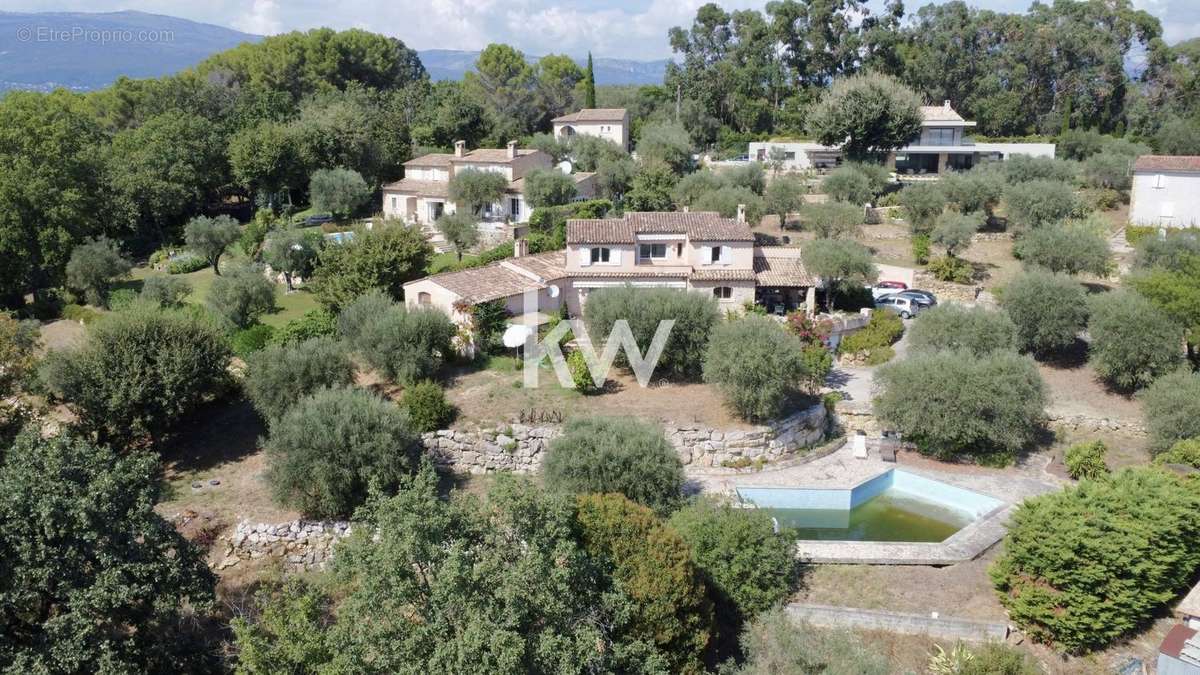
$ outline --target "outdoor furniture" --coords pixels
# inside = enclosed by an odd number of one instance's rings
[[[896,462],[896,454],[900,444],[900,440],[898,436],[888,431],[884,431],[879,443],[879,450],[881,459],[886,462]]]
[[[852,446],[854,457],[857,459],[867,459],[868,453],[867,455],[866,434],[862,431],[858,431],[853,437],[852,442]]]

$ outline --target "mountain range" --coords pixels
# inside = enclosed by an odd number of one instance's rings
[[[82,91],[103,88],[122,75],[134,78],[159,77],[177,72],[199,63],[211,55],[262,37],[215,25],[168,16],[132,11],[101,13],[59,12],[25,13],[0,11],[0,89],[50,90],[59,86]],[[596,57],[593,64],[597,84],[661,84],[668,60],[644,61]],[[456,80],[473,67],[479,52],[435,49],[417,52],[434,80]]]

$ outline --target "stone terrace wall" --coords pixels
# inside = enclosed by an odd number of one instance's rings
[[[685,466],[716,467],[738,462],[775,461],[796,450],[817,444],[826,437],[827,412],[821,403],[773,423],[744,430],[725,430],[697,424],[665,423],[664,431]],[[562,426],[555,424],[538,425],[511,424],[492,428],[469,430],[441,430],[424,434],[423,442],[436,463],[460,471],[478,474],[499,471],[530,473],[537,471],[550,441],[562,434]]]
[[[217,564],[217,569],[226,569],[237,565],[243,561],[269,557],[282,560],[285,567],[290,570],[322,569],[331,558],[334,544],[351,533],[351,525],[347,522],[294,521],[280,524],[251,523],[243,520],[227,538],[223,560]]]

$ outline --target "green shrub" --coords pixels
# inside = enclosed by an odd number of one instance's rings
[[[362,338],[369,326],[396,307],[397,303],[382,290],[374,289],[359,296],[341,310],[336,319],[337,334],[352,345]]]
[[[1143,239],[1156,237],[1160,228],[1153,226],[1140,226],[1130,224],[1125,229],[1125,235],[1127,242],[1135,247],[1139,245]]]
[[[478,354],[484,356],[500,352],[504,349],[502,339],[510,314],[502,300],[478,303],[471,307],[471,323],[474,335],[474,340]]]
[[[1007,312],[1017,329],[1017,345],[1021,350],[1040,355],[1049,354],[1072,346],[1086,325],[1088,312],[1084,287],[1071,278],[1042,271],[1031,271],[1018,276],[1005,286],[1000,296],[1000,305]]]
[[[821,344],[804,344],[801,352],[803,368],[805,372],[801,382],[804,389],[810,394],[816,394],[825,384],[829,374],[832,370],[834,361],[832,352]]]
[[[1064,455],[1064,462],[1071,477],[1076,480],[1095,479],[1108,475],[1110,471],[1105,461],[1107,447],[1100,439],[1092,442],[1076,444],[1067,449]]]
[[[313,518],[346,518],[365,500],[372,485],[385,492],[394,492],[404,478],[415,471],[419,454],[419,441],[405,413],[394,404],[364,390],[352,389],[324,389],[295,403],[270,424],[270,432],[265,447],[269,464],[266,479],[277,502]]]
[[[130,307],[138,299],[138,292],[131,288],[119,288],[111,291],[108,296],[108,308],[113,311],[121,311]]]
[[[898,201],[903,208],[912,234],[927,234],[931,232],[937,219],[945,209],[946,203],[946,197],[940,186],[934,183],[914,183],[903,188],[899,193]]]
[[[1177,464],[1189,466],[1200,469],[1200,439],[1192,439],[1180,440],[1173,445],[1169,449],[1154,456],[1154,463],[1162,465],[1169,464]]]
[[[917,317],[910,329],[909,345],[913,353],[963,350],[979,356],[999,350],[1015,350],[1017,346],[1017,328],[1007,314],[981,307],[970,307],[954,304],[943,304],[921,312]]]
[[[229,324],[238,328],[247,328],[263,315],[275,309],[275,285],[263,275],[260,269],[254,266],[230,270],[214,279],[206,298],[206,305],[214,314],[222,318]]]
[[[75,304],[68,304],[63,307],[61,311],[61,317],[66,320],[80,322],[86,326],[102,316],[100,312],[87,307]]]
[[[299,400],[322,388],[347,386],[353,382],[354,366],[346,354],[345,346],[329,337],[323,337],[292,344],[267,346],[248,357],[244,385],[247,395],[262,417],[268,421],[276,419]]]
[[[1032,657],[1019,649],[1000,643],[988,642],[984,646],[971,649],[972,657],[955,675],[1043,675],[1043,670]]]
[[[960,352],[939,352],[918,355],[880,367],[874,379],[881,392],[873,401],[876,417],[915,442],[921,451],[943,459],[964,457],[995,464],[1005,463],[1034,439],[1045,418],[1046,390],[1036,366],[1031,359],[1007,351],[995,351],[983,356]]]
[[[1084,481],[1077,486],[1024,501],[1012,516],[1002,553],[989,572],[1010,619],[1036,640],[1055,643],[1072,652],[1103,648],[1149,622],[1189,581],[1200,562],[1200,549],[1193,545],[1200,536],[1200,521],[1194,516],[1200,506],[1200,492],[1192,484],[1157,468],[1127,469],[1103,481]]]
[[[660,513],[667,513],[678,505],[681,498],[684,476],[679,458],[660,427],[631,417],[623,418],[590,417],[572,419],[566,424],[563,435],[551,442],[545,456],[542,471],[545,485],[550,489],[571,494],[619,493]]]
[[[66,283],[71,289],[83,291],[87,302],[93,306],[102,307],[107,305],[109,288],[116,279],[126,276],[132,267],[132,263],[120,252],[119,243],[102,236],[95,239],[90,239],[80,244],[73,249],[65,268]]]
[[[589,337],[594,345],[602,345],[618,320],[626,320],[640,350],[644,354],[648,349],[663,320],[675,320],[656,366],[656,373],[670,379],[695,380],[701,376],[705,348],[709,340],[709,335],[721,317],[716,301],[709,293],[683,292],[671,289],[645,289],[626,286],[600,289],[589,294],[584,314]],[[628,359],[623,349],[616,362],[620,366],[628,366]]]
[[[596,391],[595,381],[592,376],[585,357],[582,351],[575,350],[570,352],[566,360],[572,379],[575,389],[583,394],[592,393]]]
[[[950,255],[930,260],[927,265],[927,270],[937,279],[941,281],[963,284],[970,284],[974,279],[974,268],[971,262]]]
[[[1127,291],[1115,291],[1090,298],[1088,304],[1090,315],[1087,328],[1091,338],[1089,360],[1099,376],[1117,388],[1127,390],[1139,389],[1147,386],[1160,376],[1175,369],[1182,360],[1183,331],[1161,310],[1143,296]]]
[[[167,266],[167,273],[171,275],[187,274],[201,270],[207,267],[208,263],[203,257],[192,254],[183,254],[171,260]]]
[[[191,284],[185,279],[176,277],[156,275],[148,277],[144,280],[140,295],[141,299],[162,308],[176,308],[181,306],[192,290]]]
[[[272,326],[261,324],[253,324],[253,325],[234,331],[230,340],[233,353],[240,358],[244,359],[266,347],[272,340],[275,330]]]
[[[446,400],[445,393],[441,386],[431,380],[423,380],[412,385],[404,390],[400,404],[408,413],[410,423],[414,431],[421,433],[430,432],[447,428],[456,416],[456,408]]]
[[[377,222],[371,230],[356,230],[354,238],[337,246],[326,246],[321,250],[313,277],[308,287],[324,307],[335,313],[358,297],[374,289],[379,289],[389,297],[396,299],[403,298],[403,284],[423,276],[434,251],[420,230],[395,221]]]
[[[929,262],[931,251],[931,243],[929,234],[914,234],[911,239],[911,251],[915,263],[919,265],[924,265]]]
[[[823,192],[831,199],[837,202],[844,202],[860,206],[870,201],[873,195],[869,178],[862,172],[851,166],[844,166],[835,170],[825,177],[821,186]]]
[[[844,337],[839,343],[838,350],[843,353],[856,353],[890,346],[900,339],[904,331],[903,321],[894,313],[887,311],[873,311],[869,320],[863,328]]]
[[[760,316],[747,316],[719,326],[714,330],[704,358],[704,381],[713,385],[720,391],[727,405],[739,416],[745,419],[760,420],[773,418],[784,411],[805,381],[810,379],[802,343],[775,320]]]
[[[325,308],[321,307],[307,311],[300,318],[291,320],[281,328],[275,331],[271,341],[275,344],[291,344],[320,337],[327,337],[334,336],[337,331],[337,318]]]
[[[339,331],[368,366],[378,371],[387,379],[404,385],[433,377],[453,352],[452,340],[458,331],[447,315],[438,309],[421,307],[410,311],[404,305],[394,304],[378,314],[366,314],[364,310],[380,306],[379,297],[368,295],[363,303],[356,302],[351,307],[354,311],[339,317]]]
[[[1152,453],[1164,452],[1182,441],[1200,436],[1200,376],[1186,368],[1161,376],[1138,395],[1151,441],[1150,449]]]

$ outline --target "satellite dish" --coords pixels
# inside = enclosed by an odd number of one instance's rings
[[[505,347],[512,348],[520,347],[524,345],[528,336],[533,334],[532,330],[529,326],[515,324],[508,327],[502,337],[502,342]]]
[[[573,167],[572,163],[568,160],[563,160],[557,164],[557,168],[563,173],[569,175],[573,173]]]
[[[559,287],[553,285],[547,286],[547,292],[550,298],[555,298],[559,297],[560,291]]]

